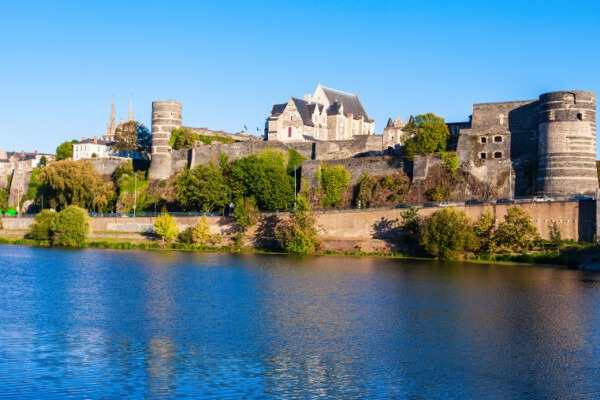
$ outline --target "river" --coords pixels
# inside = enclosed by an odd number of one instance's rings
[[[0,245],[0,398],[175,398],[429,398],[600,398],[600,274],[521,265],[494,265],[393,259],[169,252],[152,251],[64,250]]]

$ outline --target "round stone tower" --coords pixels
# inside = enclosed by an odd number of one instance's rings
[[[537,191],[550,196],[561,196],[586,193],[595,194],[598,187],[598,181],[596,167],[596,102],[595,93],[584,91],[560,91],[541,94],[539,101],[539,153],[537,183]]]
[[[171,148],[169,145],[171,131],[182,126],[182,104],[175,101],[153,101],[152,106],[152,144],[150,174],[150,179],[168,179],[171,174],[171,167],[172,161]]]

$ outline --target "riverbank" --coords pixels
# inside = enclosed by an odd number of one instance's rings
[[[463,260],[467,262],[484,263],[509,263],[528,264],[540,266],[559,267],[578,270],[595,271],[600,272],[600,246],[585,246],[576,245],[563,248],[559,251],[550,251],[522,254],[483,254],[473,259]],[[267,249],[245,246],[226,245],[222,246],[206,246],[194,244],[176,243],[162,243],[158,241],[148,239],[141,241],[124,241],[116,240],[88,240],[83,248],[111,249],[124,250],[148,250],[171,251],[198,252],[244,253],[267,254],[287,254]],[[312,254],[316,256],[343,256],[430,260],[435,260],[429,257],[409,255],[397,252],[328,250],[322,250]],[[32,239],[0,237],[0,244],[40,247],[53,247],[47,242],[39,242]]]

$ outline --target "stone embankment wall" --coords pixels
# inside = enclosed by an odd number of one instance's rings
[[[383,210],[349,210],[318,213],[317,219],[320,230],[320,235],[324,242],[325,248],[351,250],[359,247],[363,250],[380,250],[391,249],[395,240],[396,231],[394,228],[402,221],[402,209],[387,209]],[[596,201],[567,201],[563,202],[526,203],[518,204],[531,215],[533,223],[543,238],[549,238],[549,225],[556,220],[564,239],[592,241],[596,233]],[[125,239],[142,238],[141,233],[152,232],[154,219],[146,216],[136,218],[92,218],[91,223],[91,238],[118,238]],[[496,221],[501,222],[511,204],[498,205],[484,205],[462,206],[457,208],[465,211],[470,218],[475,219],[489,208]],[[28,218],[4,218],[4,229],[0,231],[1,235],[24,234],[34,219]],[[236,231],[235,221],[228,217],[208,217],[212,234],[229,235]],[[177,220],[180,230],[198,223],[200,217],[178,217]],[[424,208],[419,210],[419,215],[426,216],[432,214],[438,208]],[[248,230],[247,242],[250,243],[257,229]]]
[[[367,157],[353,158],[338,160],[318,160],[304,161],[302,165],[302,176],[309,182],[311,187],[318,185],[316,174],[320,165],[325,163],[331,165],[342,165],[350,172],[351,176],[350,184],[355,184],[362,174],[366,172],[370,175],[391,175],[403,171],[404,166],[402,160],[396,157],[388,156],[380,157]]]

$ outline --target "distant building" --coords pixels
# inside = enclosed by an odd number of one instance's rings
[[[267,119],[265,129],[265,140],[287,142],[320,140],[324,141],[339,140],[349,140],[355,136],[375,134],[375,121],[370,119],[357,95],[325,87],[319,84],[312,96],[308,94],[302,99],[291,97],[287,103],[276,104],[272,106],[271,114]]]
[[[95,135],[93,139],[88,139],[82,138],[82,140],[78,142],[73,144],[73,160],[78,161],[76,160],[95,158],[107,158],[113,155],[111,150],[112,142],[102,139],[98,139]]]

